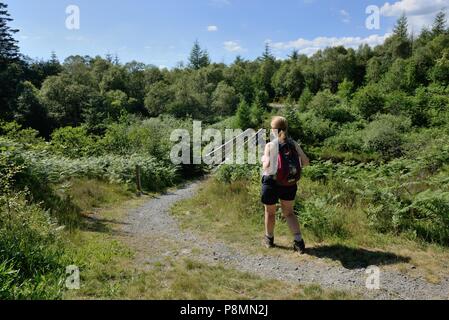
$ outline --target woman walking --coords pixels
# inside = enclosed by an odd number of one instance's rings
[[[299,145],[288,136],[288,121],[282,117],[273,117],[271,124],[272,134],[276,139],[266,145],[264,156],[262,160],[264,172],[262,182],[262,202],[265,206],[265,232],[264,245],[268,248],[275,248],[274,239],[274,232],[276,220],[276,205],[280,202],[283,214],[294,237],[294,242],[293,247],[295,251],[304,254],[305,252],[305,243],[303,238],[298,220],[294,213],[294,204],[298,188],[297,184],[301,176],[301,172],[302,168],[309,165],[309,160]]]

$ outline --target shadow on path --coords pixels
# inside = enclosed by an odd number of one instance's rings
[[[409,257],[400,256],[393,253],[380,251],[374,251],[358,248],[353,248],[341,245],[330,245],[328,246],[323,246],[312,248],[308,248],[306,253],[311,256],[314,256],[318,258],[324,258],[336,261],[340,261],[345,269],[354,269],[365,268],[371,266],[380,266],[411,262]]]

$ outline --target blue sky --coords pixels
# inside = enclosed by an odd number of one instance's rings
[[[95,55],[117,54],[122,62],[136,60],[158,66],[173,67],[178,61],[186,61],[193,42],[197,39],[209,52],[213,61],[231,63],[238,54],[250,60],[260,55],[267,41],[271,43],[276,57],[283,58],[295,48],[306,54],[310,54],[329,45],[341,44],[354,47],[363,42],[373,45],[380,43],[389,32],[398,16],[403,12],[410,16],[410,24],[418,31],[423,24],[431,22],[436,12],[444,7],[449,7],[449,0],[400,0],[387,2],[382,0],[198,0],[59,0],[6,0],[14,20],[13,26],[21,30],[17,36],[23,53],[33,58],[48,58],[53,50],[62,59],[72,54]],[[364,24],[368,16],[365,12],[368,5],[377,5],[381,13],[380,30],[368,30]],[[66,8],[70,5],[77,5],[80,9],[80,30],[70,30],[66,28]]]

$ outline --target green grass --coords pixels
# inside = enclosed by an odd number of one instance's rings
[[[153,299],[157,300],[174,299],[315,299],[354,299],[358,297],[347,293],[338,291],[325,290],[317,286],[302,286],[278,281],[268,280],[246,273],[220,266],[211,266],[191,259],[163,258],[156,262],[146,265],[140,264],[136,258],[136,253],[131,245],[128,245],[126,240],[116,232],[120,230],[120,222],[128,210],[150,200],[149,196],[138,199],[132,198],[124,202],[116,202],[97,211],[97,222],[88,229],[73,232],[67,240],[68,251],[71,251],[76,265],[80,266],[81,284],[81,290],[66,291],[63,299]],[[149,252],[145,251],[145,255],[154,256],[160,254],[156,248],[152,249],[148,248]],[[80,192],[86,194],[84,203],[91,203],[90,192]],[[113,198],[117,199],[117,193],[114,193]]]
[[[425,243],[406,235],[382,234],[370,228],[366,215],[358,204],[351,207],[342,206],[331,208],[336,213],[330,217],[328,224],[340,226],[345,232],[324,231],[321,235],[309,227],[303,227],[304,236],[310,247],[316,248],[309,259],[313,259],[313,255],[348,266],[361,265],[381,265],[419,276],[425,276],[430,282],[438,282],[442,276],[446,275],[449,268],[448,264],[449,250],[438,245]],[[202,233],[206,237],[215,238],[251,252],[257,252],[265,254],[280,254],[289,257],[283,250],[268,251],[260,246],[260,241],[264,234],[263,207],[258,203],[259,199],[258,190],[252,183],[239,181],[228,184],[222,183],[212,178],[201,187],[199,192],[194,198],[178,203],[172,210],[173,214],[180,222],[183,228]],[[289,231],[279,212],[277,217],[276,238],[277,243],[282,246],[290,246],[292,239]],[[298,195],[300,204],[306,199],[316,196],[319,185],[304,178]],[[303,213],[299,212],[300,221],[303,222]],[[325,206],[322,210],[331,210]]]
[[[96,208],[104,207],[118,203],[120,203],[132,197],[132,192],[129,191],[127,187],[123,185],[113,184],[96,180],[82,179],[73,179],[69,182],[68,189],[68,194],[73,203],[82,211],[90,211]]]
[[[317,286],[309,286],[305,287],[278,281],[268,280],[246,273],[220,266],[210,266],[190,259],[167,259],[147,265],[144,269],[135,263],[133,250],[109,235],[93,233],[89,235],[81,233],[77,242],[77,256],[81,265],[81,291],[68,291],[64,297],[66,299],[139,299],[162,300],[179,299],[183,300],[248,299],[283,299],[292,300],[315,299],[356,299],[357,297],[344,292],[325,290]]]

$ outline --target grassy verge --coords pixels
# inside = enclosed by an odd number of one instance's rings
[[[348,267],[365,267],[371,265],[379,265],[390,268],[394,268],[406,273],[418,276],[424,275],[428,281],[438,283],[442,276],[447,275],[448,266],[449,250],[441,246],[410,239],[405,235],[381,234],[370,228],[365,214],[356,206],[351,209],[343,208],[337,208],[331,222],[320,228],[335,228],[335,230],[318,232],[310,227],[303,228],[303,232],[308,243],[311,248],[309,259],[317,257]],[[228,184],[221,183],[212,178],[204,184],[195,198],[181,202],[173,209],[173,213],[181,223],[182,227],[202,233],[206,237],[214,237],[251,252],[272,253],[259,245],[264,233],[263,207],[255,204],[259,199],[257,190],[253,190],[252,183],[239,181]],[[287,226],[279,213],[276,232],[277,244],[284,247],[291,245],[291,236]],[[310,193],[312,182],[304,180],[299,193],[300,197],[313,197]],[[275,250],[274,254],[280,254],[290,257],[284,250]],[[315,215],[320,217],[319,204]],[[303,214],[300,209],[300,221]],[[313,228],[321,227],[315,224]]]
[[[76,265],[80,266],[81,290],[65,291],[64,299],[225,299],[350,299],[356,296],[341,292],[324,290],[317,286],[305,287],[278,281],[266,280],[250,274],[218,266],[210,266],[190,259],[164,258],[148,265],[140,265],[136,259],[136,253],[127,243],[120,233],[120,227],[123,217],[130,209],[150,200],[150,197],[134,198],[122,193],[120,188],[96,184],[99,182],[85,181],[83,185],[79,185],[71,191],[77,195],[77,203],[83,207],[83,212],[90,212],[93,207],[104,206],[95,212],[95,220],[89,222],[88,227],[72,233],[65,243],[72,254]],[[102,196],[89,191],[102,189],[106,192]],[[154,255],[158,255],[158,248],[148,250],[154,250]]]

